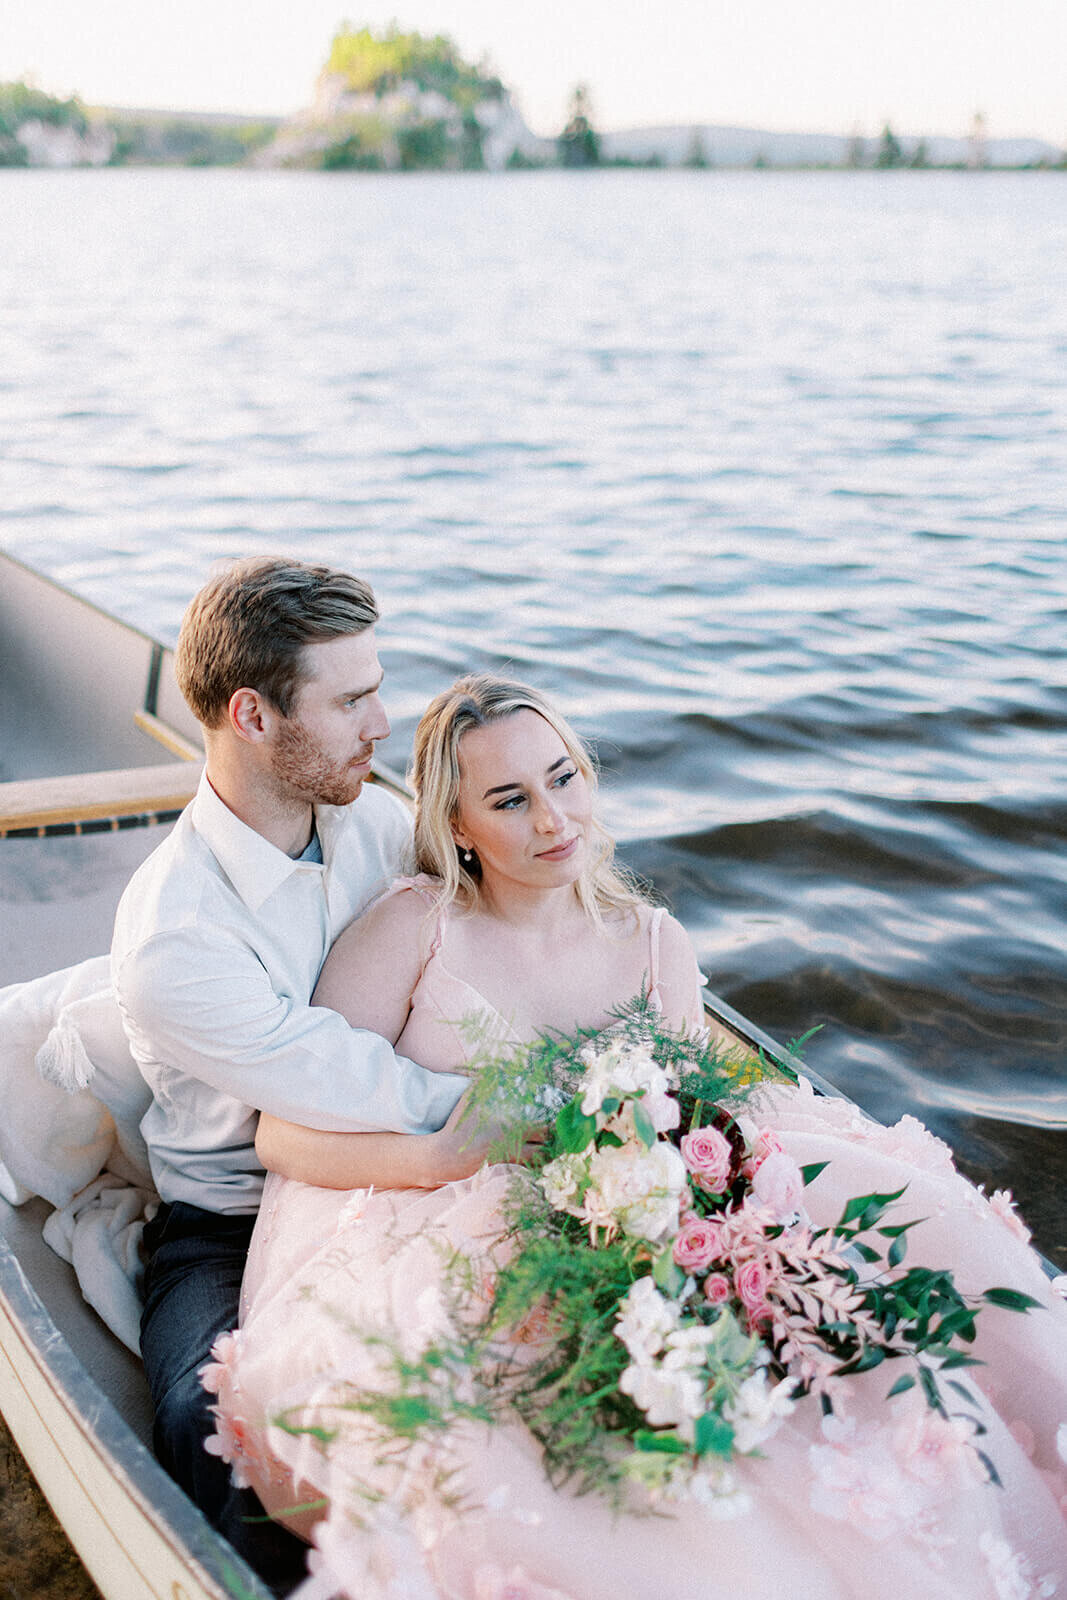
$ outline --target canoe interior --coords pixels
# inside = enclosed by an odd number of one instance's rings
[[[7,556],[0,553],[0,782],[53,775],[162,764],[175,759],[162,743],[138,726],[134,716],[146,708],[198,745],[200,733],[173,680],[173,654],[143,633],[113,618]]]

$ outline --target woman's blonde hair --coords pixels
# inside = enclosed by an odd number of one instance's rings
[[[417,725],[409,779],[416,795],[415,869],[440,879],[439,903],[472,908],[479,902],[481,870],[478,861],[464,862],[452,831],[458,817],[460,786],[459,746],[469,729],[487,726],[526,709],[542,717],[558,733],[571,759],[595,791],[596,770],[589,752],[565,719],[534,688],[490,675],[473,675],[461,678],[432,702]],[[575,888],[584,910],[597,926],[603,927],[605,912],[633,912],[646,899],[631,876],[614,862],[614,841],[594,816],[588,831],[589,852]]]

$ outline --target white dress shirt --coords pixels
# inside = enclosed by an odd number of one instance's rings
[[[370,784],[350,807],[315,807],[323,862],[294,860],[244,823],[218,798],[206,777],[170,835],[134,875],[119,904],[112,947],[112,980],[133,1054],[155,1097],[141,1125],[160,1197],[220,1212],[255,1212],[264,1176],[253,1146],[260,1109],[323,1130],[427,1132],[443,1124],[466,1084],[454,1074],[429,1072],[398,1056],[381,1036],[352,1028],[338,1013],[308,1004],[325,955],[336,936],[401,870],[411,831],[406,809],[396,797]]]

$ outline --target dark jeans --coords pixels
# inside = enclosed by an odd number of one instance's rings
[[[146,1255],[145,1300],[141,1324],[142,1355],[155,1409],[154,1446],[160,1462],[206,1516],[277,1595],[285,1595],[305,1575],[307,1547],[283,1528],[264,1519],[263,1508],[252,1491],[233,1488],[229,1466],[205,1450],[203,1441],[215,1431],[210,1396],[201,1385],[197,1372],[210,1360],[211,1347],[219,1334],[237,1325],[240,1287],[255,1217],[208,1212],[182,1201],[163,1205],[143,1233]]]

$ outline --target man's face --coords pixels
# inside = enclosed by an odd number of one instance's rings
[[[302,659],[307,679],[298,691],[288,718],[279,718],[272,742],[271,771],[288,794],[311,803],[347,805],[356,799],[369,772],[375,742],[389,736],[390,728],[379,694],[382,677],[373,627],[359,633],[304,646]]]

